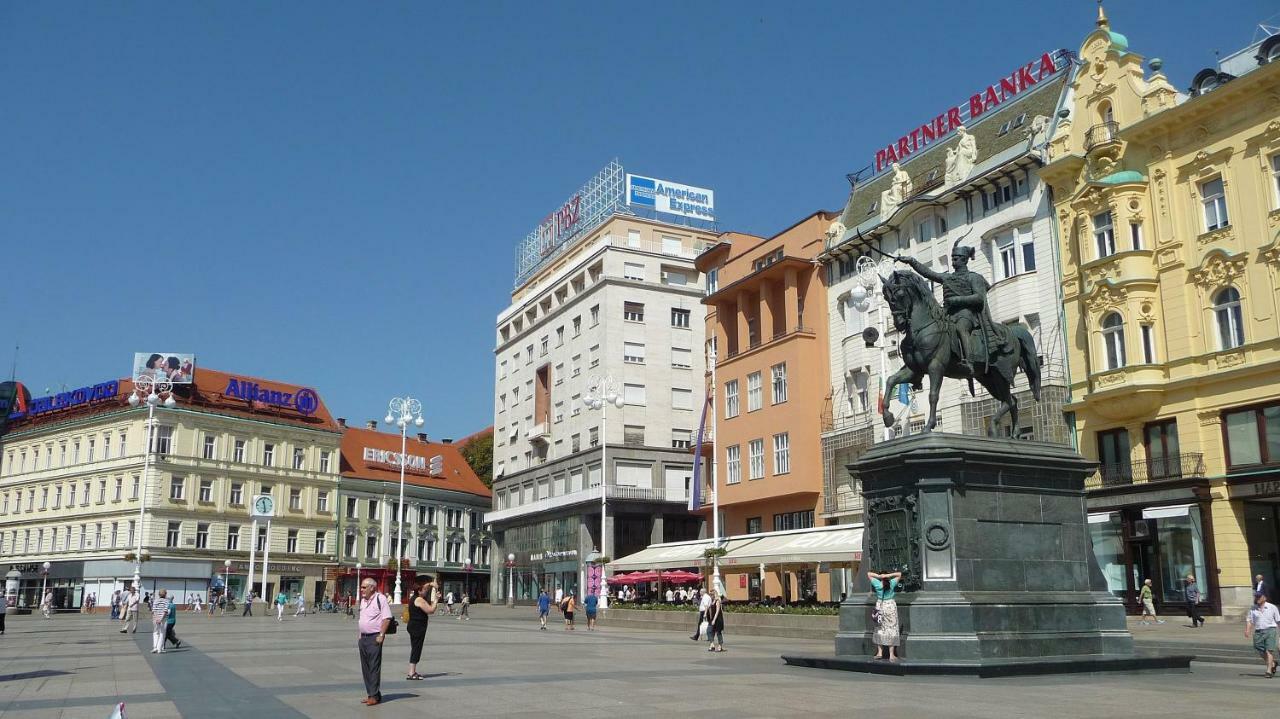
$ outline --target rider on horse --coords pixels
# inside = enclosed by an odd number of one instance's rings
[[[950,260],[953,271],[948,273],[935,272],[914,258],[906,256],[898,256],[894,258],[909,265],[920,275],[935,283],[941,284],[943,289],[943,308],[952,322],[960,350],[961,365],[969,372],[974,372],[970,357],[975,355],[989,365],[993,350],[1001,346],[1005,339],[1003,327],[995,324],[990,317],[986,299],[989,285],[982,275],[968,270],[967,265],[974,255],[973,247],[956,245],[952,250]]]

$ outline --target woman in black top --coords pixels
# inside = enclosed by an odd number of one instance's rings
[[[428,624],[428,615],[435,613],[438,601],[438,593],[433,582],[429,579],[419,581],[411,595],[407,609],[408,615],[406,630],[411,642],[411,651],[409,661],[409,672],[405,679],[412,680],[421,680],[425,678],[417,672],[417,665],[421,656]]]

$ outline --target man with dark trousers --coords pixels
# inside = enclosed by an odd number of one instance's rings
[[[383,642],[392,617],[387,598],[377,591],[375,582],[371,577],[362,580],[358,624],[359,639],[358,644],[363,679],[368,697],[362,702],[370,707],[381,703],[380,682]]]

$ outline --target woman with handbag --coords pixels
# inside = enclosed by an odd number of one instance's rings
[[[885,573],[867,572],[872,591],[876,598],[875,608],[872,615],[877,627],[873,634],[873,641],[876,647],[876,652],[872,659],[879,660],[883,658],[882,648],[887,648],[889,662],[897,662],[896,649],[900,644],[897,604],[894,598],[902,576],[901,572]]]
[[[426,678],[417,672],[417,665],[420,660],[427,630],[429,615],[435,613],[438,601],[438,594],[434,584],[430,579],[419,581],[405,610],[406,630],[410,638],[410,646],[409,669],[406,680],[422,680]]]

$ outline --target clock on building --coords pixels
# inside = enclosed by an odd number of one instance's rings
[[[274,498],[270,495],[256,495],[251,504],[251,513],[253,517],[270,517],[274,516]]]

